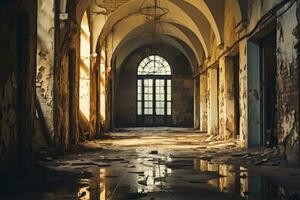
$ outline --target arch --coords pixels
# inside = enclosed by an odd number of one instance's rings
[[[76,20],[79,25],[80,23],[82,18],[84,14],[90,5],[91,5],[92,1],[93,0],[80,0],[77,5],[76,8]]]
[[[140,15],[133,15],[123,20],[117,24],[115,26],[113,30],[114,41],[115,45],[113,46],[117,46],[131,31],[138,27],[143,27],[143,25],[148,26],[152,24],[150,23],[145,23],[144,17]],[[209,52],[208,50],[209,42],[208,40],[204,42],[204,38],[200,35],[200,33],[195,24],[194,23],[194,27],[186,26],[186,24],[184,24],[184,20],[180,19],[182,20],[179,21],[175,19],[165,18],[161,20],[162,27],[158,27],[163,31],[161,32],[165,32],[163,25],[164,26],[168,26],[168,25],[164,23],[168,23],[177,24],[181,26],[179,27],[184,27],[194,33],[195,37],[195,38],[200,41],[196,43],[198,44],[193,47],[197,48],[201,45],[205,53],[206,57],[208,57]],[[100,39],[103,35],[103,31],[100,36]],[[101,38],[99,41],[101,45]],[[105,30],[105,27],[102,29]],[[197,29],[196,31],[193,30]],[[172,31],[175,32],[176,30]]]
[[[152,55],[143,59],[142,61],[138,67],[137,75],[147,76],[148,75],[171,75],[171,68],[169,64],[166,59],[165,60],[162,56],[156,55]]]
[[[231,1],[231,6],[233,11],[234,11],[233,13],[237,24],[238,24],[243,21],[242,13],[241,10],[241,6],[239,5],[243,4],[238,0],[231,0],[230,3]]]
[[[223,40],[223,35],[224,35],[223,31],[224,27],[224,0],[168,0],[179,6],[183,9],[185,9],[185,12],[192,14],[192,12],[190,12],[191,8],[191,6],[196,8],[204,15],[212,30],[215,36],[217,44],[218,45],[222,44]],[[190,6],[189,7],[186,5],[190,4]],[[198,20],[200,18],[196,18],[198,22]],[[236,0],[230,0],[233,1],[238,1]]]
[[[180,24],[189,28],[194,31],[201,42],[205,52],[206,56],[208,56],[208,51],[207,47],[209,43],[208,33],[206,33],[204,38],[202,32],[212,29],[218,43],[221,44],[222,41],[221,36],[212,13],[204,0],[198,1],[186,0],[186,2],[190,4],[193,3],[194,8],[197,8],[199,12],[203,13],[207,21],[207,24],[211,25],[208,27],[199,27],[199,23],[197,26],[195,23],[189,12],[189,9],[184,9],[188,4],[186,4],[182,7],[177,3],[181,1],[171,0],[167,0],[169,1],[164,1],[168,8],[173,7],[169,10],[174,10],[173,8],[177,9],[173,16],[169,14],[163,18],[165,18],[179,22]],[[121,23],[123,20],[137,15],[141,1],[132,0],[127,3],[119,7],[108,19],[106,24],[103,29],[100,36],[99,43],[102,45],[104,41],[107,37],[111,30],[115,28],[116,24]],[[204,5],[202,8],[199,4]],[[179,21],[184,18],[186,20]],[[187,24],[186,22],[187,21],[191,24]],[[130,29],[129,26],[125,28]]]
[[[145,24],[141,16],[138,16],[140,17],[135,20],[134,19],[136,18],[130,18],[125,22],[130,23],[135,23],[131,26],[135,26],[135,28],[131,31],[126,29],[126,23],[122,24],[122,26],[119,26],[115,27],[115,29],[114,33],[111,33],[114,39],[113,40],[113,48],[112,52],[114,52],[118,46],[126,41],[139,36],[140,37],[147,37],[146,33],[150,34],[153,33],[153,24],[147,23]],[[161,22],[161,23],[156,25],[156,32],[158,35],[160,34],[172,36],[181,40],[185,42],[194,52],[196,56],[198,64],[200,64],[201,60],[200,55],[202,55],[203,49],[202,51],[201,43],[196,39],[197,37],[190,38],[186,35],[185,31],[181,30],[182,26],[178,27],[174,26],[174,23]],[[124,30],[125,28],[126,32],[124,31],[118,31],[120,30]],[[192,31],[189,32],[192,33]]]
[[[115,51],[112,57],[116,62],[115,61],[116,72],[118,73],[120,69],[120,68],[125,60],[134,50],[140,48],[138,47],[144,46],[153,42],[150,38],[138,37],[134,38],[129,39],[131,40],[126,40],[126,42],[122,42]],[[163,44],[166,44],[171,46],[177,49],[182,53],[183,53],[188,60],[190,65],[196,67],[197,65],[196,56],[190,47],[182,41],[177,38],[175,38],[171,36],[165,35],[161,35],[159,39]]]

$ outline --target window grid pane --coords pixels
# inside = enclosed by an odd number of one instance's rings
[[[137,115],[157,115],[161,116],[165,115],[170,116],[172,115],[172,101],[171,103],[172,95],[172,89],[171,80],[161,79],[139,79],[137,82]],[[154,91],[154,80],[155,82],[155,94]],[[154,110],[154,104],[155,106],[155,113]],[[155,96],[155,102],[154,99],[154,94]]]
[[[137,110],[138,115],[142,115],[142,101],[138,101]]]
[[[140,64],[138,68],[138,75],[171,75],[171,70],[170,66],[166,60],[160,56],[156,55],[152,55],[144,59]]]

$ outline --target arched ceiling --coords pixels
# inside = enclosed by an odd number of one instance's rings
[[[162,18],[162,20],[174,22],[191,30],[197,37],[200,42],[205,53],[206,57],[208,57],[209,50],[210,36],[212,32],[213,33],[219,45],[222,41],[220,31],[218,30],[216,21],[213,17],[213,15],[210,11],[204,0],[197,0],[197,2],[193,0],[165,0],[161,2],[161,6],[169,9],[170,12]],[[128,21],[134,21],[140,23],[145,23],[143,15],[138,15],[142,0],[131,0],[116,10],[108,19],[102,31],[100,38],[100,45],[105,40],[108,34],[118,26],[123,23],[126,24],[127,32],[129,32],[136,27]],[[221,0],[217,0],[218,2],[216,5],[221,5],[221,10],[223,9],[222,4],[219,4]],[[209,0],[214,2],[215,0]],[[143,19],[140,21],[138,20]]]
[[[144,19],[140,16],[138,17],[141,19],[135,18],[130,18],[126,19],[125,23],[119,24],[114,28],[113,35],[113,52],[119,46],[121,42],[125,42],[133,38],[149,36],[153,35],[154,29],[154,25],[151,23],[144,23]],[[168,35],[179,39],[183,41],[192,49],[194,53],[197,57],[198,64],[201,63],[200,55],[202,54],[203,50],[200,43],[195,35],[184,27],[177,24],[173,22],[172,23],[164,22],[159,23],[161,24],[157,24],[155,29],[157,35]],[[133,25],[135,29],[129,30],[131,29],[126,29],[128,23]],[[125,29],[127,31],[118,31]]]
[[[159,25],[156,25],[156,33],[162,35],[163,37],[176,38],[176,40],[180,41],[190,48],[197,61],[197,65],[201,65],[203,61],[203,57],[206,58],[210,56],[211,48],[216,48],[210,46],[212,36],[214,37],[217,45],[223,44],[224,28],[224,5],[225,1],[230,1],[237,22],[241,22],[243,18],[240,6],[241,0],[161,0],[161,6],[166,8],[170,11],[167,15],[163,16]],[[145,16],[138,12],[144,0],[129,0],[128,2],[123,4],[112,13],[108,15],[108,17],[104,24],[102,19],[101,33],[97,30],[100,34],[96,34],[99,36],[98,45],[102,46],[106,40],[111,36],[113,43],[112,55],[117,48],[123,45],[134,38],[139,39],[152,32],[154,28],[145,20]],[[76,10],[77,14],[77,19],[82,17],[81,11],[82,12],[92,5],[98,5],[104,2],[101,0],[79,0]]]
[[[135,50],[143,46],[145,46],[153,43],[152,39],[148,37],[139,37],[137,38],[132,38],[132,39],[122,43],[116,50],[114,53],[113,57],[115,61],[115,64],[117,72],[118,73],[122,64],[129,55]],[[170,36],[164,35],[160,35],[158,39],[159,39],[159,43],[169,45],[179,50],[188,60],[191,66],[195,66],[196,62],[197,62],[196,59],[195,55],[187,45],[182,41],[180,41],[176,38]]]

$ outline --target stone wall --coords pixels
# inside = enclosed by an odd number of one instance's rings
[[[297,15],[297,5],[294,5],[290,10],[277,19],[277,90],[277,109],[278,115],[277,120],[278,138],[282,153],[289,164],[295,165],[299,165],[299,92],[299,60],[297,60],[297,49],[294,48],[299,41],[299,22],[296,17],[299,13]]]

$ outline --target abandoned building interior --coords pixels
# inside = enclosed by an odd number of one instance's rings
[[[299,71],[300,55],[300,0],[0,0],[0,183],[0,199],[56,199],[104,200],[109,199],[204,199],[294,200],[300,199],[300,150],[299,139],[300,75]]]

